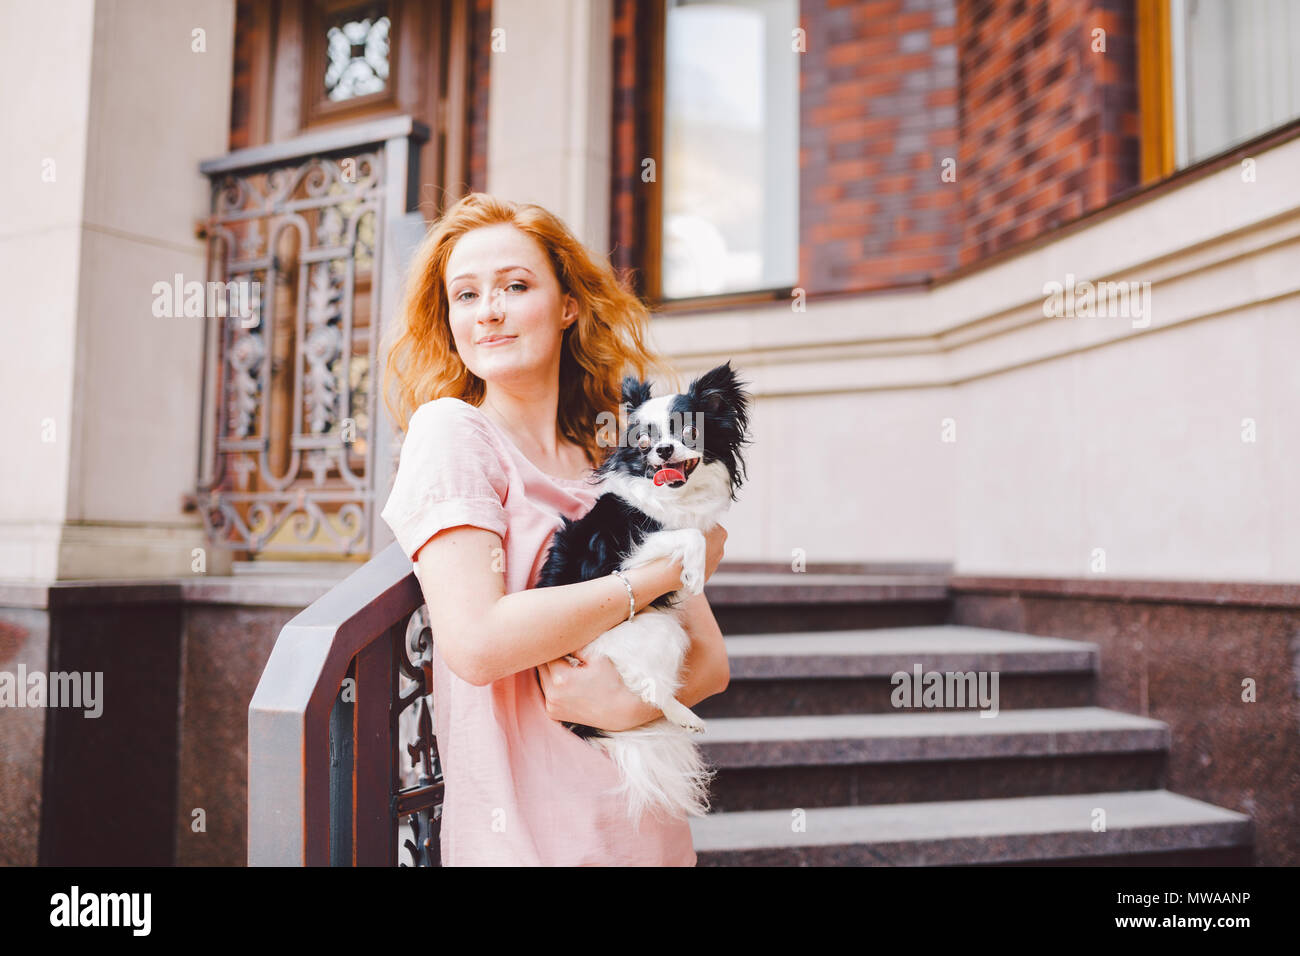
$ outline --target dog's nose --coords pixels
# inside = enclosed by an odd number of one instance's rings
[[[670,444],[662,444],[656,447],[655,451],[663,461],[670,461],[674,451],[674,445]]]

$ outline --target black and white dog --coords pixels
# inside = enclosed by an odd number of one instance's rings
[[[581,653],[588,659],[604,655],[614,663],[626,685],[662,710],[664,718],[630,730],[615,733],[566,722],[568,729],[609,753],[620,769],[634,823],[648,809],[671,816],[703,815],[708,809],[708,784],[712,778],[691,735],[705,730],[702,721],[675,697],[681,685],[680,671],[690,640],[678,617],[682,596],[702,593],[705,577],[705,532],[715,526],[734,500],[745,477],[742,450],[747,443],[749,396],[728,362],[695,379],[685,393],[651,398],[649,384],[628,376],[621,385],[625,426],[620,425],[618,443],[595,472],[606,490],[585,516],[575,522],[563,516],[536,586],[560,586],[639,567],[665,555],[682,559],[682,589],[658,597],[644,609],[587,645]]]

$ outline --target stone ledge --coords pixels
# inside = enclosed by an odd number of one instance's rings
[[[705,734],[699,740],[706,758],[717,768],[805,766],[1072,755],[1168,750],[1170,731],[1164,722],[1096,707],[1001,711],[993,718],[983,717],[979,711],[943,712],[902,712],[885,714],[719,718],[708,720]]]
[[[166,604],[218,604],[304,608],[324,594],[341,579],[334,577],[294,577],[283,575],[260,577],[241,575],[236,577],[195,575],[191,578],[105,580],[101,579],[46,582],[0,582],[0,607],[17,607],[41,609],[81,606]]]
[[[722,813],[689,821],[700,863],[745,865],[955,865],[1104,856],[1246,846],[1254,842],[1254,826],[1249,816],[1163,790],[882,805],[807,809],[805,831],[792,832],[789,810]],[[1106,832],[1092,831],[1093,811],[1098,807],[1106,811]]]
[[[1142,601],[1179,604],[1206,604],[1222,606],[1300,607],[1300,584],[1265,582],[1204,581],[1165,579],[1073,578],[958,575],[949,580],[953,597],[965,594],[1014,594],[1074,598],[1089,598],[1130,602]]]
[[[945,576],[828,574],[800,573],[725,572],[719,569],[705,585],[705,594],[711,604],[725,605],[865,603],[898,602],[941,602],[950,598]]]
[[[733,679],[888,677],[901,670],[910,672],[918,662],[925,671],[964,671],[979,670],[1021,673],[1093,672],[1098,668],[1098,645],[1085,641],[1035,636],[999,630],[956,625],[922,626],[912,627],[734,636],[725,639]]]

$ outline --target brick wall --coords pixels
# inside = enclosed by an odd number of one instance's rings
[[[492,14],[492,0],[473,0],[470,12],[471,20],[468,31],[470,38],[467,97],[469,102],[468,135],[468,179],[469,191],[487,191],[487,140],[490,79]]]
[[[228,146],[231,151],[254,145],[250,123],[251,114],[252,74],[254,53],[258,46],[258,31],[253,14],[253,0],[239,0],[236,4],[235,35],[233,60],[231,107]]]
[[[614,0],[612,39],[613,112],[611,138],[611,182],[610,261],[617,272],[626,276],[638,294],[645,295],[644,276],[641,270],[649,186],[641,182],[641,160],[652,153],[650,142],[652,127],[649,112],[655,101],[651,88],[648,36],[653,22],[648,3],[635,0]]]
[[[964,265],[1041,234],[1100,206],[1139,182],[1135,23],[1132,0],[958,0],[958,46],[960,53],[961,133],[958,160],[963,215],[960,261]],[[1093,29],[1105,30],[1105,52],[1093,52]]]
[[[800,199],[801,217],[799,284],[813,294],[849,293],[924,283],[1049,231],[1107,203],[1139,183],[1134,0],[800,0],[800,23],[807,34],[807,51],[801,59]],[[648,110],[653,104],[645,4],[615,0],[613,165],[611,237],[615,267],[633,271],[640,265],[646,209],[639,162],[650,153]],[[1106,30],[1106,52],[1091,51],[1093,28]],[[956,181],[944,181],[944,162],[949,159]]]
[[[957,150],[958,74],[955,0],[801,0],[799,20],[808,37],[801,70],[800,191],[801,204],[800,285],[812,293],[832,293],[920,283],[957,265],[961,194],[955,184],[940,182],[940,161]]]
[[[1135,23],[1132,0],[801,0],[801,22],[809,37],[801,73],[801,229],[800,284],[813,293],[852,292],[922,283],[1044,233],[1110,201],[1139,182]],[[1105,52],[1092,52],[1093,28],[1105,29]],[[944,181],[945,160],[953,173]]]

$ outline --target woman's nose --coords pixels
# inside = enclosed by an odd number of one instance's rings
[[[488,296],[484,298],[485,309],[482,317],[486,319],[500,318],[504,317],[504,298],[502,289],[496,289]]]

